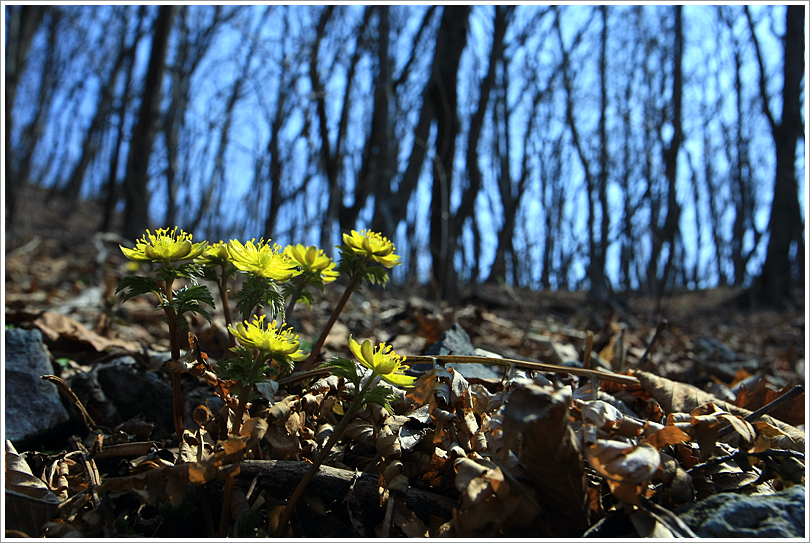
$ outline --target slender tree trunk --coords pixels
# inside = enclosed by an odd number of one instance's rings
[[[804,225],[801,218],[795,167],[796,147],[803,130],[801,118],[801,87],[805,70],[804,59],[804,35],[805,5],[789,5],[786,11],[786,31],[784,41],[784,84],[782,94],[782,115],[779,123],[775,122],[769,106],[762,60],[750,13],[746,10],[759,62],[760,90],[763,109],[771,124],[776,150],[776,166],[774,190],[769,225],[770,237],[762,272],[751,287],[757,303],[774,308],[782,308],[793,305],[791,287],[796,276],[803,281],[805,271],[804,252]],[[796,254],[791,258],[792,250]],[[747,296],[742,299],[751,299]]]
[[[592,255],[591,298],[600,302],[606,302],[610,294],[610,288],[605,269],[607,248],[609,236],[610,218],[607,198],[608,170],[607,109],[608,104],[607,73],[608,7],[603,5],[599,7],[602,17],[602,29],[599,66],[600,74],[600,94],[601,102],[600,106],[599,133],[600,150],[599,157],[599,174],[597,180],[597,186],[601,217],[599,243],[594,247],[595,255]]]
[[[136,34],[132,44],[127,49],[127,67],[123,87],[123,95],[116,113],[118,124],[114,148],[111,158],[105,200],[104,213],[100,229],[104,232],[110,231],[112,222],[112,216],[119,198],[119,193],[117,181],[119,160],[121,152],[121,146],[124,139],[124,132],[126,120],[126,114],[131,98],[131,82],[134,69],[134,60],[135,50],[142,36],[142,27],[146,11],[146,6],[140,6],[138,10],[138,20]]]
[[[28,181],[18,177],[16,161],[11,143],[14,117],[13,113],[17,87],[22,73],[25,68],[26,61],[33,37],[46,11],[51,8],[47,6],[25,5],[21,6],[8,6],[7,35],[5,65],[5,145],[5,193],[6,197],[5,208],[6,213],[5,222],[7,228],[13,231],[15,224],[15,218],[16,196],[21,185]]]
[[[450,223],[450,196],[453,180],[456,139],[460,129],[457,82],[461,54],[466,46],[468,21],[471,6],[449,5],[444,7],[436,48],[436,61],[432,73],[433,86],[431,97],[435,105],[437,127],[436,148],[430,217],[430,244],[434,282],[434,298],[453,300],[458,296],[457,276],[454,266],[456,239]]]
[[[126,196],[126,204],[124,220],[124,237],[133,240],[138,239],[148,225],[149,213],[149,195],[147,191],[148,177],[148,166],[155,134],[155,123],[159,114],[162,83],[169,35],[171,30],[174,6],[160,6],[153,31],[152,46],[138,120],[133,130],[127,164],[127,172],[123,184]]]
[[[86,171],[95,157],[101,136],[106,127],[113,112],[113,104],[115,92],[119,76],[124,66],[128,56],[126,41],[127,33],[125,23],[121,29],[121,37],[118,47],[118,53],[110,73],[100,92],[95,113],[82,143],[82,153],[78,162],[72,170],[67,183],[61,191],[66,198],[68,202],[74,202],[80,195]],[[121,9],[128,9],[125,5]]]
[[[657,272],[657,261],[661,251],[666,244],[669,248],[669,253],[664,266],[663,276],[660,281],[656,281],[657,273],[649,278],[656,286],[654,292],[659,304],[666,286],[670,280],[670,275],[677,251],[676,240],[679,234],[679,225],[681,209],[677,199],[677,185],[678,157],[681,144],[684,138],[682,128],[682,97],[683,83],[682,70],[683,48],[682,13],[682,5],[674,6],[675,14],[673,63],[672,112],[673,134],[669,144],[663,151],[663,157],[665,165],[665,176],[667,180],[667,193],[666,216],[665,223],[661,229],[653,228],[654,236],[653,246],[657,245],[658,251],[654,251],[654,268]]]

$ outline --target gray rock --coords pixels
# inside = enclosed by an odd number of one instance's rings
[[[134,369],[135,361],[132,357],[123,357],[95,369],[98,382],[107,398],[114,404],[119,414],[126,420],[142,415],[146,421],[155,424],[153,438],[159,438],[172,434],[174,430],[172,410],[172,387],[165,383],[153,372],[139,372]]]
[[[70,417],[60,398],[56,385],[40,379],[40,375],[48,375],[54,372],[47,349],[43,343],[41,334],[39,330],[7,329],[5,333],[5,438],[13,442],[17,442],[41,437],[57,429],[68,422]]]
[[[805,488],[799,484],[783,491],[768,495],[755,495],[747,496],[734,493],[721,493],[691,504],[684,505],[674,511],[699,537],[720,538],[803,538],[805,534]]]

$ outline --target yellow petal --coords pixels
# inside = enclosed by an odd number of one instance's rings
[[[350,350],[354,356],[359,362],[363,359],[360,345],[350,336],[348,340],[348,345]]]
[[[374,357],[373,348],[370,341],[367,338],[363,343],[361,347],[361,352],[365,361],[373,367],[374,361]]]

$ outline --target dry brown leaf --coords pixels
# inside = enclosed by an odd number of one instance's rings
[[[537,501],[534,495],[527,495],[525,490],[507,482],[500,468],[489,469],[470,481],[462,493],[462,505],[454,511],[453,519],[454,535],[467,538],[500,536],[511,537],[535,537],[539,535],[550,535],[541,511],[536,506]],[[467,458],[458,461],[471,462]]]
[[[764,421],[757,421],[752,424],[756,432],[757,436],[755,442],[755,452],[762,452],[771,448],[776,449],[794,450],[803,452],[804,448],[803,442],[801,446],[794,438],[772,425]]]
[[[183,500],[189,481],[189,470],[193,464],[182,464],[155,468],[127,477],[107,478],[98,488],[98,492],[129,492],[137,496],[143,504],[155,505],[164,499],[168,499],[174,507],[178,507]],[[205,471],[210,473],[210,469]]]
[[[794,386],[789,383],[779,391],[775,390],[768,386],[765,379],[760,379],[750,393],[743,385],[733,404],[748,410],[754,411],[776,400],[791,390]],[[777,407],[768,415],[791,425],[797,425],[804,424],[805,418],[805,395],[803,393]]]
[[[684,442],[690,440],[690,436],[675,426],[670,425],[646,437],[645,442],[659,450],[666,446]]]
[[[516,388],[511,392],[503,412],[503,442],[506,447],[513,450],[542,497],[540,503],[546,512],[551,533],[577,535],[583,533],[588,527],[588,500],[583,463],[579,447],[579,442],[569,424],[568,405],[569,389],[554,391],[527,380],[517,382]]]
[[[98,352],[103,352],[112,347],[124,350],[128,352],[139,352],[141,347],[138,343],[117,339],[105,338],[90,330],[77,321],[67,316],[47,311],[43,311],[34,319],[33,323],[51,343],[57,344],[59,350],[75,351],[82,350],[82,345],[88,345]]]
[[[429,537],[428,529],[415,513],[414,513],[400,500],[395,500],[394,509],[392,518],[394,525],[401,529],[405,536],[409,538],[424,537]]]
[[[715,398],[710,394],[688,384],[680,383],[642,371],[634,371],[633,375],[637,377],[646,391],[659,403],[666,413],[685,412],[690,412],[694,409],[708,403],[714,403],[718,408],[743,418],[749,416],[752,412]],[[778,428],[791,437],[800,448],[796,450],[804,450],[805,437],[804,432],[788,424],[767,415],[762,415],[759,420],[767,422]]]
[[[271,446],[276,459],[285,459],[299,454],[302,450],[302,446],[298,436],[288,434],[282,425],[271,425],[265,433],[264,438]]]
[[[433,454],[426,465],[422,469],[422,480],[426,481],[430,486],[435,487],[441,486],[445,475],[448,471],[451,465],[450,460],[451,458],[449,453],[441,447],[434,447]]]
[[[589,463],[602,475],[612,481],[637,485],[644,483],[650,480],[660,465],[660,456],[659,451],[645,442],[637,446],[625,442],[610,440],[599,440],[587,450]]]
[[[659,451],[661,460],[661,464],[659,472],[662,483],[660,491],[660,500],[669,505],[679,505],[693,501],[695,492],[692,483],[692,478],[679,464],[673,457]]]
[[[438,382],[435,369],[431,368],[418,378],[413,387],[409,388],[406,396],[414,405],[422,406],[426,404],[429,398],[433,396],[435,387]]]
[[[6,440],[5,445],[6,460],[5,465],[5,494],[6,500],[5,518],[7,530],[19,530],[32,537],[39,537],[44,523],[56,515],[60,500],[40,478],[34,476],[26,461],[19,455],[10,441]]]

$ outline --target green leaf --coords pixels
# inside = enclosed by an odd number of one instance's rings
[[[393,413],[390,403],[397,399],[397,395],[393,393],[393,391],[387,387],[383,386],[378,386],[369,392],[364,399],[363,404],[375,403],[384,407],[389,413]]]
[[[200,304],[203,303],[215,310],[215,304],[213,298],[207,286],[203,285],[194,285],[179,289],[175,294],[173,302],[175,311],[178,317],[184,313],[189,312],[199,313],[211,323],[211,318],[208,312],[202,308]]]
[[[380,266],[370,266],[366,267],[364,276],[367,281],[372,284],[378,284],[383,285],[387,282],[389,278],[388,273],[388,269],[384,267]]]
[[[266,358],[254,359],[254,350],[243,346],[239,345],[229,350],[235,353],[235,356],[218,361],[217,373],[221,378],[228,379],[234,379],[243,386],[249,386],[264,382],[268,380],[277,378],[279,373],[277,369],[268,365]],[[252,393],[250,397],[255,397]]]
[[[191,280],[196,286],[198,278],[203,278],[205,273],[203,268],[200,264],[193,262],[187,262],[178,266],[177,270],[180,275],[185,278]]]
[[[284,297],[276,284],[272,279],[257,277],[252,277],[245,282],[240,290],[235,295],[237,302],[236,306],[242,315],[243,319],[247,320],[255,307],[266,307],[270,310],[265,311],[271,319],[279,315],[284,316]]]
[[[219,272],[218,274],[219,266],[217,265],[215,266],[203,266],[202,271],[203,273],[202,277],[206,280],[217,283],[219,280]]]
[[[156,275],[158,279],[168,282],[182,277],[182,276],[177,269],[170,265],[164,265],[157,268]]]
[[[358,273],[362,272],[364,265],[364,259],[362,259],[349,247],[345,245],[340,245],[338,248],[341,254],[341,259],[336,269],[341,274],[351,277]]]
[[[121,279],[115,293],[124,292],[123,302],[141,294],[154,293],[160,297],[161,288],[155,280],[150,277],[138,276],[132,276]]]
[[[355,385],[356,390],[359,390],[359,386],[362,379],[362,374],[358,374],[356,362],[340,357],[336,357],[331,360],[323,364],[322,366],[329,369],[331,373],[339,377],[342,377]]]

